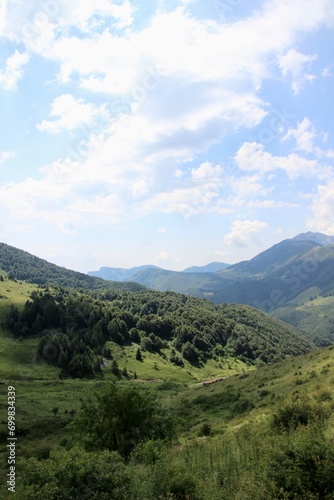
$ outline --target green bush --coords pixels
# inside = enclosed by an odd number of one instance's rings
[[[325,408],[320,405],[313,405],[306,401],[298,401],[282,407],[278,409],[274,415],[272,424],[275,429],[281,431],[290,431],[295,429],[300,426],[306,426],[311,423],[317,421],[324,422],[329,417],[329,413]]]
[[[69,451],[57,451],[51,452],[50,459],[39,461],[34,458],[27,460],[22,459],[20,463],[20,482],[18,486],[17,495],[19,499],[62,500],[82,500],[94,498],[120,500],[128,500],[128,486],[130,482],[129,474],[123,461],[118,453],[106,451],[100,452],[87,452],[79,448],[74,448]]]
[[[304,500],[309,499],[334,499],[334,451],[333,442],[325,437],[322,431],[317,426],[311,428],[307,428],[295,434],[292,439],[282,442],[280,450],[275,452],[269,468],[269,478],[272,482],[274,486],[275,498]]]

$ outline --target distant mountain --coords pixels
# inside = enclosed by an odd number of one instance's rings
[[[334,244],[334,236],[330,236],[317,232],[313,232],[309,231],[309,232],[299,234],[293,238],[291,239],[298,241],[305,241],[305,240],[314,242],[318,244],[319,245],[324,246]]]
[[[163,291],[172,291],[201,298],[207,298],[211,300],[215,293],[215,290],[220,289],[224,284],[224,280],[214,273],[190,273],[164,270],[155,268],[151,269],[145,269],[132,276],[132,280],[154,290]]]
[[[142,266],[133,267],[128,269],[124,268],[101,267],[99,271],[92,271],[88,272],[88,276],[93,276],[105,279],[106,280],[120,281],[125,281],[130,279],[138,273],[144,270],[151,269],[162,269],[158,267],[151,265],[144,265]]]
[[[100,278],[89,276],[83,273],[72,271],[48,262],[29,253],[6,244],[0,242],[0,269],[6,272],[12,279],[23,280],[36,284],[43,285],[47,284],[88,290],[105,289],[128,290],[140,290],[144,288],[141,285],[136,283],[118,283],[113,281],[107,282]]]
[[[259,278],[280,273],[281,269],[294,259],[302,255],[317,246],[317,243],[309,240],[301,240],[287,239],[262,252],[253,258],[247,261],[243,261],[234,265],[230,266],[221,272],[218,272],[219,276],[231,279],[242,279],[248,277]]]
[[[320,345],[327,345],[334,342],[334,316],[330,311],[334,305],[334,237],[318,233],[309,232],[300,234],[293,238],[284,240],[259,254],[253,258],[227,267],[216,272],[199,272],[190,267],[183,272],[168,271],[157,268],[143,268],[131,277],[132,280],[150,288],[161,291],[172,291],[207,299],[216,304],[227,303],[236,303],[254,306],[292,324],[296,327],[309,331],[310,338]],[[325,308],[322,298],[329,302]],[[312,298],[318,297],[316,303]],[[305,307],[311,303],[313,307]]]
[[[225,263],[219,262],[213,262],[203,266],[194,266],[187,268],[182,272],[185,273],[213,273],[224,270],[225,269],[231,265]]]

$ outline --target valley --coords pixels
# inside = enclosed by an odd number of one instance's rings
[[[293,298],[268,313],[247,304],[229,303],[215,304],[209,300],[169,291],[154,291],[132,282],[108,282],[92,276],[89,280],[15,249],[1,253],[0,314],[1,445],[1,475],[5,479],[8,467],[6,404],[6,387],[16,387],[17,461],[17,498],[88,498],[142,499],[171,498],[190,499],[305,498],[330,498],[334,488],[333,421],[334,350],[332,344],[333,299],[327,275],[331,252],[320,252],[318,245],[306,250],[287,243],[285,257],[276,249],[281,258],[270,271],[260,262],[244,263],[213,274],[231,273],[228,280],[234,290],[243,271],[247,273],[242,283],[250,286],[255,274],[261,283],[269,275],[281,280],[296,265],[306,273],[306,261],[309,272],[307,283],[295,291]],[[1,498],[11,498],[3,480],[0,490]],[[309,264],[316,247],[319,259],[312,269]],[[114,413],[112,424],[108,417],[119,406],[121,413]]]

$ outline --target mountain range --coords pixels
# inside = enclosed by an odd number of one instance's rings
[[[207,299],[216,304],[227,303],[237,303],[250,305],[256,307],[298,327],[308,330],[311,338],[326,345],[334,340],[334,315],[331,307],[334,303],[334,237],[320,233],[306,232],[280,242],[251,259],[229,266],[221,262],[222,269],[215,270],[216,262],[195,270],[191,267],[181,272],[165,270],[154,266],[144,266],[127,270],[128,274],[124,281],[130,280],[158,291],[172,291]],[[101,276],[100,271],[95,274]]]
[[[190,267],[181,272],[167,270],[151,265],[141,266],[128,269],[105,267],[88,275],[69,270],[55,265],[19,249],[0,243],[0,269],[8,273],[13,279],[25,280],[38,284],[52,284],[83,290],[93,290],[102,289],[135,291],[148,288],[162,292],[169,291],[206,299],[216,304],[233,303],[253,306],[307,332],[310,339],[318,345],[328,345],[334,341],[334,237],[320,233],[306,232],[280,242],[249,260],[230,265],[223,263],[213,263],[200,267]]]

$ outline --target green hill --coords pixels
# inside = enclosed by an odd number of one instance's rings
[[[210,359],[200,366],[184,360],[184,367],[171,363],[168,357],[170,350],[163,348],[160,353],[142,350],[142,360],[136,360],[137,343],[121,345],[108,340],[109,346],[121,372],[126,368],[129,377],[114,375],[110,362],[103,368],[103,378],[59,378],[59,369],[49,360],[38,359],[36,352],[40,338],[31,335],[18,340],[2,328],[0,332],[0,378],[4,383],[1,389],[5,395],[8,385],[14,386],[16,391],[17,471],[17,496],[22,499],[41,498],[58,499],[70,494],[74,498],[103,497],[105,490],[105,498],[152,500],[159,498],[196,498],[206,500],[245,498],[320,498],[330,498],[333,464],[330,452],[332,444],[334,352],[332,347],[296,356],[290,356],[279,362],[255,367],[230,353]],[[265,314],[250,307],[233,305],[216,306],[208,302],[175,294],[142,291],[133,293],[119,292],[109,299],[90,296],[90,301],[112,310],[113,314],[122,312],[124,320],[135,313],[153,324],[168,310],[174,320],[206,328],[209,320],[235,323],[232,331],[246,340],[245,334],[264,349],[280,356],[288,352],[285,342],[292,341],[297,353],[303,341],[297,332]],[[173,442],[152,439],[139,445],[125,463],[119,454],[102,447],[85,448],[85,434],[75,430],[84,409],[82,401],[92,400],[106,389],[110,380],[116,380],[119,388],[137,388],[141,394],[151,393],[175,419]],[[5,317],[13,300],[23,312],[27,298],[46,292],[27,284],[6,279],[0,283],[0,314]],[[3,415],[0,433],[3,437],[1,474],[4,479],[8,471],[7,460],[5,407],[1,406]],[[82,298],[84,304],[86,294],[69,292],[64,301]],[[95,415],[96,428],[101,430],[102,407]],[[0,491],[1,498],[10,498],[3,481]],[[288,496],[291,482],[300,495]],[[292,425],[288,434],[278,426]],[[316,450],[322,450],[321,462]],[[49,293],[58,291],[49,287]],[[131,378],[136,370],[137,378]]]
[[[78,289],[95,290],[99,289],[138,290],[143,288],[139,284],[131,283],[122,284],[117,282],[107,282],[100,278],[89,276],[85,274],[66,269],[48,262],[29,253],[6,244],[0,242],[0,268],[7,273],[12,279],[23,280],[36,284],[43,285],[48,284],[74,288]]]

